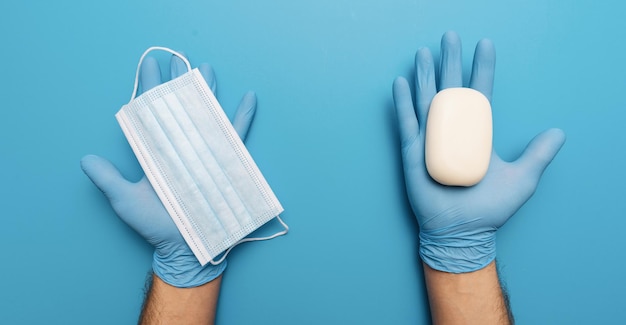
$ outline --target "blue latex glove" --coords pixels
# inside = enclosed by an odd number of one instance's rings
[[[216,266],[209,264],[202,267],[188,246],[145,176],[137,184],[127,181],[110,162],[98,156],[88,155],[81,160],[81,168],[93,182],[105,195],[120,218],[155,247],[153,259],[153,272],[165,282],[177,287],[192,287],[201,285],[214,279],[220,275],[226,267],[226,261]],[[251,92],[244,96],[233,120],[233,126],[241,138],[245,140],[256,110],[256,95]],[[141,66],[140,77],[141,84],[144,91],[151,89],[161,83],[161,74],[157,61],[153,58],[147,57]],[[213,71],[209,65],[201,64],[199,69],[213,92],[216,90],[216,81]],[[182,60],[174,56],[171,60],[171,75],[174,79],[188,71]]]
[[[409,200],[420,226],[420,256],[426,264],[437,270],[454,273],[470,272],[483,268],[495,259],[496,253],[495,240],[497,230],[532,196],[545,169],[559,151],[565,140],[564,133],[558,129],[549,129],[539,134],[530,142],[521,156],[515,162],[505,162],[493,150],[487,174],[480,183],[471,187],[450,187],[439,184],[430,177],[427,171],[424,158],[425,128],[430,104],[437,91],[433,59],[429,49],[423,48],[416,53],[416,110],[413,104],[410,87],[406,79],[399,77],[394,81],[393,92],[400,134],[405,178]],[[462,87],[462,68],[461,41],[456,33],[448,32],[442,37],[439,82],[439,90],[454,87]],[[491,40],[480,40],[476,47],[469,87],[482,92],[491,102],[495,63],[495,50]]]

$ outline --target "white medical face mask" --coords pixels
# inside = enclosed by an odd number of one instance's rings
[[[207,263],[218,264],[222,262],[232,247],[242,242],[269,239],[286,234],[289,227],[277,216],[284,210],[226,116],[198,69],[192,69],[188,61],[180,54],[167,48],[151,47],[142,55],[137,70],[134,90],[130,102],[121,108],[116,117],[149,181],[189,246],[202,265]],[[188,72],[177,78],[154,88],[135,98],[138,86],[139,68],[147,53],[153,50],[164,50],[181,58],[187,66]],[[276,216],[285,230],[265,238],[243,238]],[[215,262],[216,257],[225,251],[223,257]]]

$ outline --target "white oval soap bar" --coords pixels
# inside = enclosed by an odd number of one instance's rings
[[[432,178],[443,185],[460,186],[471,186],[477,184],[486,174],[490,160],[492,148],[492,120],[491,107],[488,99],[480,92],[470,88],[449,88],[438,92],[432,101],[427,118],[425,145],[425,159],[428,172]]]

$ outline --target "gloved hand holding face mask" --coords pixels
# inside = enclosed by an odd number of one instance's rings
[[[407,194],[420,227],[420,255],[423,261],[433,269],[453,273],[473,272],[486,266],[496,257],[495,233],[533,194],[543,172],[555,156],[565,141],[564,133],[558,129],[550,129],[539,134],[530,142],[521,156],[515,162],[505,162],[493,150],[486,175],[478,184],[470,187],[444,186],[434,181],[427,172],[425,161],[425,128],[431,102],[437,91],[434,61],[429,50],[423,47],[416,54],[415,101],[414,107],[409,84],[406,79],[399,77],[393,84],[393,94],[398,121]],[[461,44],[458,34],[448,32],[442,37],[439,82],[439,90],[463,86]],[[469,87],[479,91],[491,101],[495,62],[495,50],[491,41],[483,40],[477,43]]]
[[[153,266],[153,270],[157,276],[171,285],[178,287],[193,287],[201,285],[215,279],[223,272],[227,265],[225,261],[217,265],[208,264],[202,267],[182,236],[145,176],[138,182],[134,183],[126,180],[110,162],[100,157],[91,155],[83,158],[81,164],[84,171],[94,183],[106,196],[119,217],[155,247]],[[240,138],[244,141],[252,122],[256,108],[256,96],[252,93],[248,93],[243,98],[232,123]],[[161,74],[157,61],[149,57],[144,60],[140,70],[140,77],[142,88],[146,91],[161,84]],[[173,56],[170,63],[172,80],[177,77],[187,72],[187,67],[181,59]],[[216,91],[216,81],[212,69],[206,64],[201,64],[199,69],[212,91]]]

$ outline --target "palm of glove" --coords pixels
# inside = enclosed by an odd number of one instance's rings
[[[427,172],[424,156],[425,128],[430,104],[437,91],[433,58],[428,49],[420,49],[416,56],[416,104],[414,108],[410,87],[404,78],[399,78],[395,81],[393,90],[401,140],[404,171],[408,197],[420,226],[421,254],[426,263],[437,269],[452,272],[469,272],[483,267],[495,257],[495,231],[505,223],[533,194],[543,172],[561,147],[565,139],[562,130],[550,129],[540,134],[531,141],[521,157],[513,162],[505,162],[493,150],[487,174],[480,183],[471,187],[454,187],[441,185],[432,179]],[[454,87],[462,87],[461,44],[457,34],[449,32],[442,37],[439,90]],[[495,50],[491,41],[483,40],[477,44],[469,87],[481,92],[491,101],[495,63]]]
[[[181,286],[194,286],[210,280],[222,272],[226,264],[215,266],[208,265],[202,268],[196,259],[151,185],[145,176],[137,183],[127,181],[108,160],[94,155],[88,155],[81,160],[81,166],[86,174],[105,195],[120,218],[138,233],[147,241],[155,247],[155,270],[161,278],[172,285]],[[245,139],[253,119],[256,108],[256,96],[252,93],[248,93],[243,98],[233,121],[233,126],[241,138]],[[146,58],[142,65],[140,73],[141,83],[145,92],[161,83],[161,74],[157,61],[152,58]],[[173,56],[171,60],[171,75],[174,79],[188,71],[185,64],[178,58]],[[214,74],[209,65],[201,64],[199,69],[211,89],[215,94],[216,82]]]
[[[527,176],[513,163],[504,162],[493,151],[488,172],[483,180],[478,184],[469,188],[444,186],[435,181],[428,175],[424,161],[424,138],[422,134],[419,140],[406,148],[404,157],[405,163],[412,164],[412,168],[405,168],[406,185],[413,209],[417,217],[421,230],[430,231],[445,228],[453,225],[471,223],[474,229],[495,230],[504,224],[531,196],[536,186],[538,180]]]

